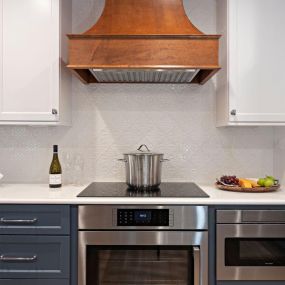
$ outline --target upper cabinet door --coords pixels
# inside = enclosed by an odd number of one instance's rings
[[[228,5],[228,68],[229,84],[228,88],[229,96],[229,112],[236,109],[236,115],[229,115],[229,122],[236,122],[275,123],[285,122],[285,38],[284,34],[285,24],[285,0],[229,0]]]
[[[58,121],[59,103],[59,33],[60,29],[59,24],[59,0],[0,0],[0,39],[0,53],[1,57],[0,66],[0,120],[5,121]]]

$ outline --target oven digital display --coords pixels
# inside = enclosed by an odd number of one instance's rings
[[[120,226],[169,226],[169,209],[117,209],[117,225]]]
[[[151,211],[136,211],[135,210],[134,215],[135,222],[144,222],[151,221]]]

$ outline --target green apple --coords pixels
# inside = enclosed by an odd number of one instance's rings
[[[264,187],[265,181],[267,179],[263,178],[259,178],[257,182],[258,184],[259,185],[263,187]]]

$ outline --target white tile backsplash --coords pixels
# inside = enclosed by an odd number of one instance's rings
[[[274,151],[274,172],[276,176],[277,177],[278,177],[283,185],[285,184],[285,128],[283,127],[276,127],[274,131],[275,132]]]
[[[59,144],[60,153],[79,154],[84,160],[84,169],[81,182],[100,181],[124,181],[124,165],[116,160],[125,152],[135,150],[140,144],[145,143],[152,149],[165,153],[165,157],[171,160],[163,165],[163,181],[193,181],[208,183],[212,183],[217,176],[227,173],[248,177],[262,176],[273,172],[274,136],[273,127],[245,127],[216,129],[215,124],[215,80],[213,79],[203,86],[182,85],[126,84],[107,84],[88,86],[73,78],[73,90],[72,94],[73,106],[73,127],[34,127],[0,126],[0,171],[5,175],[4,182],[47,182],[49,165],[51,158],[52,144]],[[215,33],[216,27],[215,0],[186,0],[185,7],[193,22],[204,32]],[[73,0],[73,32],[82,32],[95,22],[101,13],[104,4],[103,0]],[[64,182],[73,181],[73,172],[65,168],[65,162],[62,158]]]

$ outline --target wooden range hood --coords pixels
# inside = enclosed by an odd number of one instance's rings
[[[220,69],[218,55],[220,35],[205,35],[192,24],[185,13],[182,0],[106,0],[104,11],[96,24],[83,34],[69,34],[69,66],[84,84],[95,83],[194,83],[203,84],[207,81]]]

